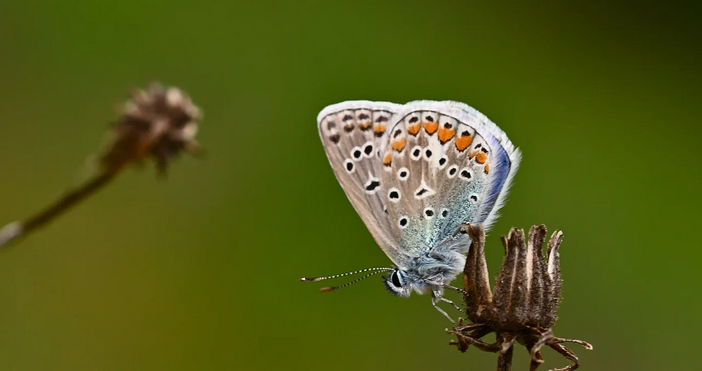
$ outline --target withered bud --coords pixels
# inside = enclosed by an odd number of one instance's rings
[[[142,160],[148,156],[152,157],[156,160],[157,168],[160,174],[165,173],[169,161],[176,156],[183,150],[195,155],[202,150],[195,139],[198,129],[198,121],[202,115],[198,107],[194,105],[187,94],[176,87],[164,87],[158,83],[152,83],[148,90],[137,90],[132,93],[131,99],[126,102],[121,110],[121,115],[112,128],[110,141],[100,158],[100,164],[105,172],[117,172],[125,166]]]
[[[148,90],[135,90],[130,98],[119,111],[120,117],[111,127],[109,142],[99,157],[99,169],[93,176],[77,187],[70,190],[61,198],[42,211],[23,221],[11,222],[0,230],[0,247],[44,225],[108,183],[125,167],[142,161],[149,157],[155,158],[158,174],[164,175],[170,160],[184,150],[192,154],[198,154],[201,150],[199,145],[195,140],[198,128],[198,121],[202,116],[199,108],[194,105],[186,93],[175,87],[165,87],[158,83],[152,83]]]
[[[555,371],[572,371],[579,367],[577,356],[561,344],[567,342],[580,344],[591,350],[591,344],[579,340],[556,338],[550,328],[556,323],[556,314],[561,296],[561,280],[558,251],[564,234],[559,230],[553,234],[548,244],[547,259],[542,255],[542,246],[545,241],[546,229],[544,225],[531,227],[526,242],[524,231],[513,228],[507,237],[501,237],[506,252],[502,267],[496,280],[494,294],[490,289],[488,271],[484,253],[485,233],[483,227],[469,225],[466,229],[472,241],[465,265],[464,274],[466,313],[473,324],[465,325],[460,321],[450,333],[456,335],[458,340],[451,343],[464,353],[471,344],[481,350],[498,353],[498,371],[511,370],[513,347],[515,342],[524,345],[531,354],[530,370],[535,371],[543,361],[540,350],[546,344],[569,359],[573,364]],[[496,333],[496,343],[486,343],[480,339],[491,332]]]

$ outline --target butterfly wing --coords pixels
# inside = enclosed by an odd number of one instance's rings
[[[454,102],[417,101],[406,104],[401,112],[397,113],[392,127],[387,128],[387,140],[380,149],[384,162],[380,183],[384,185],[384,200],[387,206],[392,234],[396,236],[400,250],[416,257],[433,248],[452,235],[461,223],[483,224],[486,230],[495,219],[518,167],[520,154],[504,133],[485,116],[465,104]]]
[[[357,101],[348,101],[342,103],[331,105],[323,109],[318,116],[318,128],[323,145],[329,161],[336,176],[351,203],[380,247],[396,265],[403,266],[403,255],[393,234],[386,210],[385,188],[380,179],[383,171],[382,161],[379,149],[387,140],[387,129],[396,113],[402,109],[402,105],[383,102]]]

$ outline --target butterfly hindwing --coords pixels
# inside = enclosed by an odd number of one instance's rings
[[[390,130],[387,143],[381,148],[386,159],[381,182],[387,186],[385,195],[392,230],[399,238],[400,248],[415,256],[436,246],[453,234],[461,223],[481,223],[487,226],[494,216],[506,193],[509,181],[516,171],[520,154],[512,145],[501,130],[484,116],[468,106],[460,103],[419,101],[408,103],[403,111],[399,112],[394,125]]]

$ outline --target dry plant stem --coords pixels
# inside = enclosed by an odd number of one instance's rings
[[[514,348],[510,347],[506,352],[502,353],[498,356],[498,360],[497,371],[511,371],[512,366],[513,352]]]
[[[201,112],[186,93],[175,87],[166,87],[154,82],[148,89],[134,91],[131,97],[120,111],[120,116],[111,129],[111,141],[99,157],[100,171],[81,186],[70,191],[56,202],[34,216],[24,221],[13,222],[0,229],[0,247],[43,226],[107,184],[111,180],[123,169],[142,162],[147,158],[154,158],[159,175],[164,175],[170,161],[184,151],[195,154],[200,153],[200,147],[195,139]]]
[[[94,177],[76,189],[71,190],[55,203],[40,213],[22,223],[23,233],[26,234],[37,228],[42,226],[69,209],[76,204],[88,196],[100,189],[115,177],[116,173],[107,172]]]
[[[0,247],[5,245],[12,241],[29,234],[33,231],[43,226],[104,186],[115,177],[116,173],[112,172],[105,172],[94,177],[76,189],[71,190],[56,202],[37,214],[21,222],[16,222],[9,224],[0,231]]]

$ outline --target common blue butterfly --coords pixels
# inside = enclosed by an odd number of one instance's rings
[[[440,300],[457,306],[443,296],[444,289],[458,289],[449,285],[463,269],[470,240],[460,226],[465,223],[483,225],[486,231],[496,219],[520,162],[520,153],[502,130],[485,116],[466,104],[450,101],[432,101],[422,100],[401,105],[387,102],[347,101],[326,107],[318,115],[318,129],[327,156],[337,178],[351,203],[380,247],[394,264],[393,268],[372,268],[326,277],[302,278],[305,283],[365,272],[369,274],[343,285],[321,289],[330,292],[378,273],[391,272],[384,280],[386,288],[396,296],[409,297],[412,291],[422,294],[431,292],[434,307],[453,321],[437,304]]]

